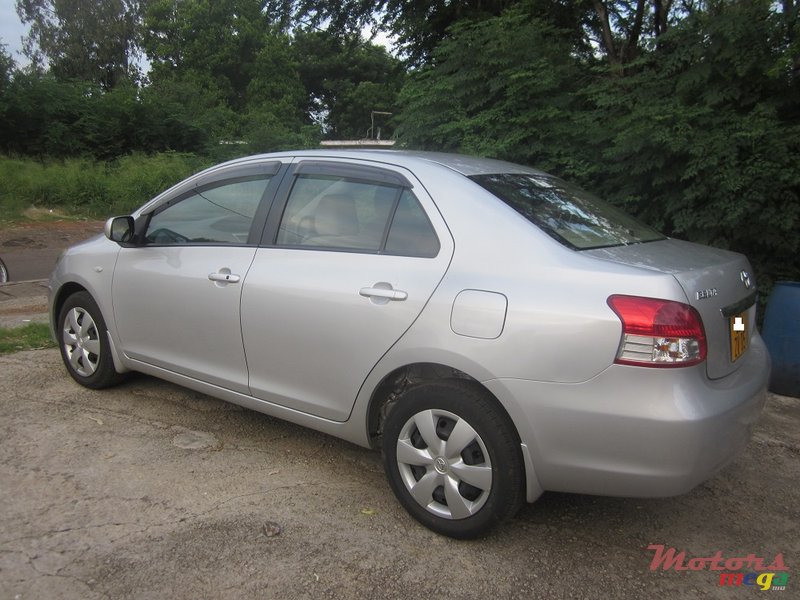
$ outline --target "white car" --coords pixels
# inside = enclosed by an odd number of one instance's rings
[[[388,151],[319,151],[259,155],[218,165],[179,183],[129,216],[109,219],[104,234],[65,251],[50,281],[51,323],[69,373],[80,384],[97,389],[117,382],[127,370],[139,371],[369,447],[382,447],[387,478],[401,504],[420,522],[441,534],[465,538],[480,535],[546,490],[626,496],[665,496],[683,493],[713,475],[743,447],[764,403],[770,360],[755,326],[756,289],[751,267],[743,255],[667,238],[581,190],[541,171],[509,163],[457,155]]]

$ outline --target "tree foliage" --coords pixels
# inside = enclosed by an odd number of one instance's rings
[[[411,147],[458,150],[534,164],[580,182],[674,236],[746,252],[767,282],[775,278],[800,278],[800,114],[800,77],[796,42],[797,14],[780,11],[768,0],[743,2],[715,2],[688,13],[659,33],[657,43],[639,45],[636,55],[626,55],[624,70],[619,70],[621,56],[585,56],[572,51],[567,37],[520,6],[491,19],[457,24],[436,51],[432,64],[415,72],[401,93],[400,139]]]
[[[422,68],[411,77],[400,96],[399,134],[402,141],[412,147],[458,151],[555,166],[551,152],[557,155],[567,147],[566,139],[578,137],[574,120],[580,112],[581,99],[576,95],[589,76],[570,55],[571,46],[554,27],[515,8],[496,18],[477,22],[460,23],[451,30],[451,37],[439,46],[432,66]]]
[[[249,140],[256,148],[266,150],[314,143],[320,136],[349,136],[366,130],[370,110],[382,110],[395,100],[404,74],[401,63],[387,54],[384,49],[365,42],[358,36],[339,37],[328,31],[313,31],[284,27],[264,0],[240,0],[222,4],[208,0],[153,0],[148,7],[145,18],[144,47],[152,62],[151,79],[154,85],[182,89],[195,88],[204,105],[193,102],[196,116],[227,110],[230,117],[222,121],[228,129],[222,135],[232,140]]]
[[[94,156],[98,158],[110,158],[136,151],[154,152],[168,150],[195,151],[206,143],[206,133],[187,121],[180,107],[147,94],[141,97],[134,86],[119,86],[108,92],[97,85],[80,82],[60,82],[51,76],[44,76],[34,73],[16,73],[0,98],[0,119],[3,123],[0,133],[0,149],[6,153],[39,156]]]
[[[37,64],[46,62],[52,74],[62,80],[81,80],[96,83],[108,90],[123,82],[136,79],[138,72],[135,62],[138,55],[141,13],[144,0],[17,0],[16,6],[18,14],[23,23],[31,27],[25,43],[26,54]]]
[[[402,64],[381,48],[365,42],[357,36],[341,39],[328,32],[296,29],[291,33],[269,19],[262,0],[240,0],[221,4],[210,0],[153,0],[143,5],[141,43],[152,67],[140,86],[132,79],[95,79],[92,71],[70,71],[50,53],[48,71],[36,67],[18,72],[6,54],[0,54],[0,115],[6,121],[0,133],[0,150],[40,156],[92,155],[104,159],[135,151],[153,152],[165,150],[192,151],[223,160],[237,154],[314,146],[322,136],[365,136],[372,110],[391,112],[405,73]],[[20,7],[49,16],[44,0],[20,0]],[[66,40],[71,29],[59,20],[46,26],[65,29],[59,35]],[[33,25],[32,34],[45,26]]]
[[[366,138],[372,111],[394,112],[396,99],[405,77],[405,71],[402,64],[391,56],[381,47],[361,41],[360,38],[342,38],[333,36],[326,32],[312,31],[297,31],[295,35],[293,47],[301,81],[307,93],[305,110],[323,125],[325,137],[335,139]],[[383,138],[391,137],[392,132],[391,123],[383,120]]]
[[[718,3],[712,10],[694,12],[664,35],[660,47],[634,64],[635,70],[622,80],[602,79],[584,92],[593,109],[581,119],[588,131],[595,132],[593,146],[600,150],[600,160],[592,168],[587,179],[669,234],[744,252],[757,262],[760,271],[771,278],[800,277],[800,173],[796,167],[800,158],[800,79],[787,68],[787,47],[783,38],[784,16],[774,11],[768,1]]]
[[[219,95],[219,99],[236,111],[243,110],[247,103],[247,88],[255,73],[256,60],[270,31],[271,23],[263,11],[264,3],[260,0],[232,0],[225,2],[210,0],[151,0],[148,4],[144,20],[143,47],[151,62],[151,81],[161,81],[171,79],[194,79],[197,84],[212,90]]]
[[[427,60],[438,43],[447,37],[449,27],[461,20],[479,20],[499,15],[503,10],[516,4],[518,0],[434,0],[430,1],[386,0],[341,0],[337,3],[324,0],[273,0],[269,2],[270,10],[285,24],[299,22],[316,27],[326,24],[329,29],[342,35],[351,35],[370,25],[383,28],[391,33],[412,64],[421,64]]]
[[[602,48],[611,64],[622,65],[636,57],[640,48],[664,33],[675,19],[674,0],[429,0],[418,1],[398,0],[342,0],[338,2],[323,0],[273,0],[268,2],[269,12],[285,25],[297,21],[317,25],[325,24],[331,29],[342,34],[357,32],[367,25],[390,32],[410,64],[419,66],[430,62],[434,57],[436,47],[448,40],[455,24],[482,21],[498,17],[505,11],[521,8],[529,15],[558,29],[561,40],[572,43],[576,51],[586,53],[597,47]],[[699,2],[683,1],[682,12],[691,12]]]

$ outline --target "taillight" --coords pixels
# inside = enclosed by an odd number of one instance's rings
[[[608,304],[621,320],[623,328],[623,333],[615,362],[626,365],[660,367],[678,367],[694,365],[706,359],[707,345],[701,318],[698,312],[691,306],[678,302],[660,299],[620,295],[612,295],[607,300]]]

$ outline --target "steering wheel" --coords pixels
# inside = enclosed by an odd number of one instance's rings
[[[161,244],[185,244],[191,242],[190,238],[187,237],[172,230],[165,228],[160,228],[147,235],[147,238],[150,243]]]

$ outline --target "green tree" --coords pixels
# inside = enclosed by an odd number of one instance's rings
[[[306,111],[323,127],[326,137],[340,139],[366,137],[372,111],[396,112],[396,99],[405,77],[405,70],[401,62],[388,54],[384,48],[364,41],[359,37],[342,38],[327,31],[296,31],[293,46],[300,78],[305,89],[307,102]],[[391,122],[384,119],[381,124],[383,138],[390,138],[393,130]]]
[[[145,15],[144,47],[152,66],[150,75],[151,87],[164,97],[177,104],[183,104],[189,117],[210,133],[210,145],[205,150],[216,157],[249,150],[265,151],[313,143],[305,113],[306,94],[298,75],[298,67],[291,49],[291,38],[272,22],[262,0],[234,0],[225,4],[208,0],[151,0]]]
[[[150,0],[145,11],[144,24],[143,47],[151,64],[150,79],[154,82],[177,79],[193,81],[196,86],[213,95],[236,112],[244,109],[247,101],[247,89],[254,74],[253,70],[266,33],[272,31],[270,20],[264,9],[264,0],[231,0],[224,2],[209,0]]]
[[[268,109],[279,119],[287,123],[301,122],[306,119],[305,109],[306,93],[300,74],[301,66],[292,46],[292,39],[286,34],[276,31],[271,31],[263,35],[260,47],[255,57],[251,76],[246,89],[246,104],[248,108]]]
[[[591,108],[581,119],[582,129],[588,133],[597,156],[586,181],[671,235],[746,252],[768,280],[779,277],[800,278],[800,173],[795,166],[800,162],[800,83],[797,72],[788,67],[796,61],[798,51],[786,43],[784,16],[769,0],[753,0],[745,2],[716,2],[693,12],[663,35],[658,48],[633,63],[624,78],[600,78],[583,92]]]
[[[13,59],[6,49],[6,46],[0,38],[0,98],[5,91],[10,83],[14,71],[16,67],[15,63]]]
[[[455,150],[536,164],[562,172],[573,172],[581,167],[574,163],[580,158],[571,152],[580,143],[576,138],[580,129],[574,124],[583,106],[577,93],[590,79],[588,70],[573,56],[570,36],[536,18],[530,17],[522,8],[515,8],[496,18],[475,22],[464,22],[452,28],[450,37],[441,44],[434,55],[433,66],[424,67],[413,74],[401,92],[398,136],[402,142],[412,147],[436,150]]]
[[[4,151],[39,156],[50,154],[56,156],[85,154],[86,148],[81,139],[79,122],[83,114],[83,107],[86,98],[87,86],[76,82],[59,82],[51,75],[15,72],[3,96],[2,106],[3,110],[2,118],[3,126],[0,130],[0,146]]]
[[[98,83],[105,89],[111,89],[122,82],[136,79],[138,75],[137,59],[142,5],[144,0],[16,0],[17,13],[24,24],[30,25],[30,32],[25,41],[25,53],[36,65],[46,62],[53,75],[60,80],[79,80]]]
[[[534,164],[578,182],[649,221],[669,235],[746,252],[766,284],[777,277],[800,279],[800,171],[800,76],[798,62],[796,4],[789,13],[768,0],[709,2],[688,12],[619,60],[576,52],[571,36],[534,17],[521,5],[494,18],[457,24],[434,54],[432,64],[416,71],[402,90],[398,137],[408,145],[421,148],[458,150]]]
[[[253,76],[247,88],[247,109],[244,114],[242,138],[249,141],[249,151],[260,152],[307,147],[317,145],[320,135],[319,127],[315,126],[306,111],[307,93],[301,80],[299,63],[290,38],[287,34],[274,31],[264,37],[254,63]]]
[[[285,25],[300,23],[315,27],[324,26],[341,37],[350,37],[358,34],[365,26],[372,24],[375,28],[380,27],[390,32],[396,37],[399,45],[414,65],[425,62],[433,49],[447,34],[447,29],[459,20],[488,18],[500,14],[504,9],[516,4],[518,0],[454,0],[448,1],[436,0],[420,1],[394,0],[342,0],[338,2],[330,2],[323,0],[272,0],[269,4],[273,14],[279,15]]]
[[[17,71],[11,58],[0,45],[0,137],[0,151],[40,157],[92,156],[105,159],[138,151],[155,152],[167,150],[198,151],[206,146],[206,132],[191,122],[183,105],[152,93],[150,89],[141,90],[131,83],[117,85],[112,90],[105,90],[97,83],[77,81],[60,81],[51,73],[34,70]]]
[[[343,0],[331,3],[326,0],[271,0],[270,13],[280,16],[286,26],[298,23],[323,26],[342,35],[351,35],[372,24],[373,32],[381,28],[393,35],[399,48],[410,64],[417,66],[429,63],[433,59],[436,47],[451,36],[451,27],[468,22],[479,22],[497,17],[507,10],[521,8],[529,15],[557,29],[562,40],[573,44],[575,53],[590,53],[594,47],[602,48],[611,62],[623,64],[635,57],[644,41],[655,38],[667,30],[674,12],[673,0],[575,0],[568,2],[560,0],[415,0]],[[694,3],[683,2],[686,11]]]

